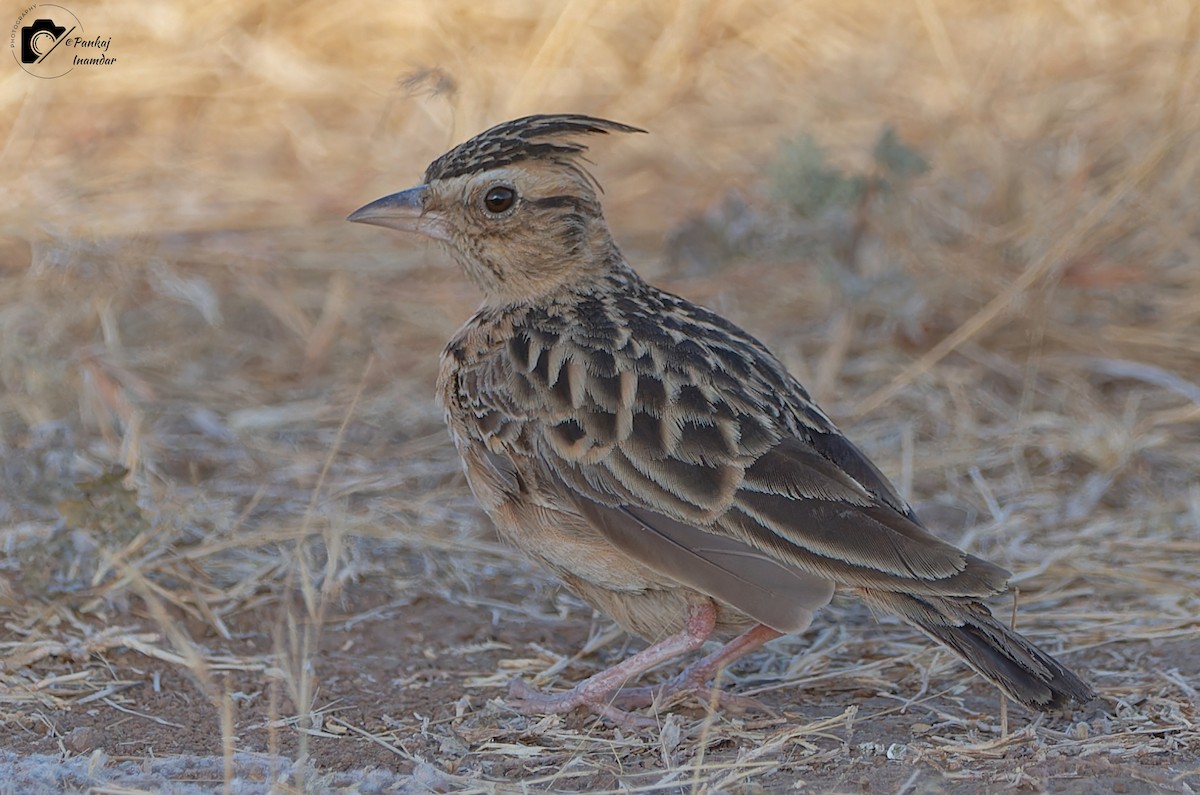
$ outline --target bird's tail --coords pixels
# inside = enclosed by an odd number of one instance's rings
[[[1045,711],[1062,707],[1072,700],[1083,704],[1096,697],[1092,688],[1069,669],[1025,638],[996,620],[985,605],[970,598],[915,595],[867,589],[859,589],[862,596],[871,607],[900,617],[934,640],[953,651],[978,673],[998,687],[1014,700],[1033,710]]]

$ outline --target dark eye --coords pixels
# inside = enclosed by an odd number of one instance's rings
[[[484,206],[489,213],[496,214],[502,213],[512,207],[516,199],[516,192],[511,188],[503,186],[497,186],[489,189],[485,195],[483,200]]]

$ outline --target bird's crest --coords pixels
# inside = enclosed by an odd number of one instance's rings
[[[528,160],[547,161],[572,169],[594,183],[589,173],[578,162],[588,147],[573,138],[582,135],[615,132],[646,132],[639,128],[603,119],[577,114],[556,114],[552,115],[533,115],[501,123],[460,144],[433,161],[426,170],[424,180],[427,184],[434,180],[452,178]]]

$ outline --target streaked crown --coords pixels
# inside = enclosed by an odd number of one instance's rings
[[[590,175],[577,163],[588,147],[574,139],[581,135],[615,132],[636,133],[646,130],[613,121],[577,114],[541,114],[523,117],[496,125],[448,151],[433,161],[425,171],[424,180],[427,185],[435,180],[459,177],[530,160],[546,161],[572,169],[590,179]]]

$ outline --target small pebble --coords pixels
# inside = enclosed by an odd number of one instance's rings
[[[69,732],[64,739],[64,744],[67,749],[76,754],[85,754],[101,746],[103,738],[102,732],[93,727],[77,727]]]

